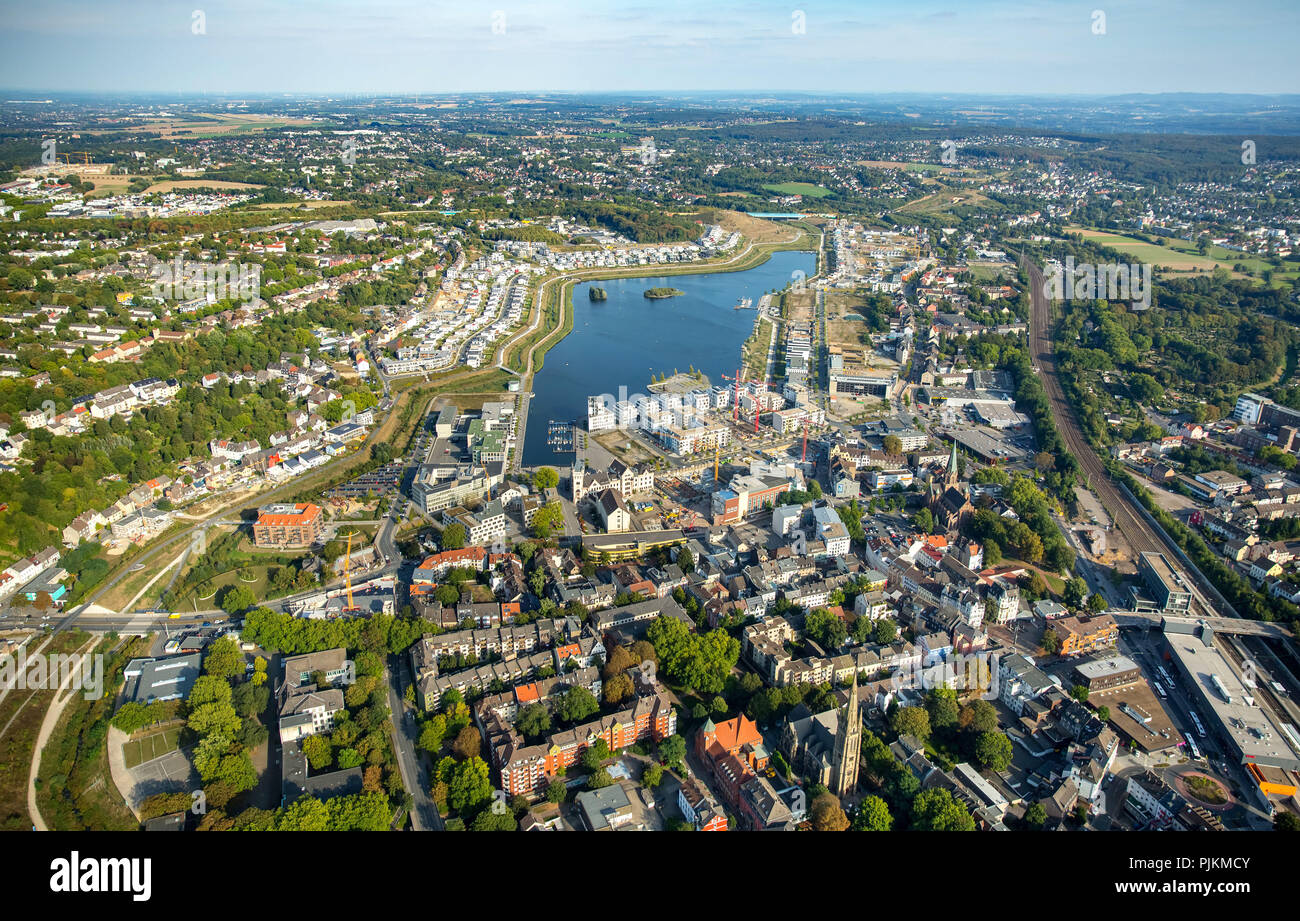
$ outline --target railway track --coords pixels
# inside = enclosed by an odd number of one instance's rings
[[[1214,602],[1217,591],[1198,569],[1187,570],[1181,564],[1181,549],[1163,530],[1152,526],[1136,503],[1112,478],[1101,459],[1084,437],[1073,407],[1067,399],[1058,378],[1051,332],[1052,306],[1044,291],[1044,276],[1040,267],[1031,259],[1022,255],[1020,260],[1029,277],[1031,308],[1029,338],[1033,366],[1038,371],[1048,397],[1053,418],[1067,448],[1075,458],[1084,474],[1087,487],[1096,495],[1112,519],[1114,526],[1135,553],[1162,552],[1171,566],[1188,577],[1195,599],[1208,614],[1229,617],[1241,616],[1230,606]]]

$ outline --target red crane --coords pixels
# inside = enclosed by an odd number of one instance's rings
[[[732,380],[735,384],[733,403],[733,425],[738,423],[739,398],[741,384],[752,384],[767,383],[757,379],[747,380],[741,379],[739,368],[734,378],[724,374],[720,375],[724,380]],[[754,434],[758,434],[759,418],[762,404],[758,401],[756,393],[756,400],[754,416]]]
[[[806,461],[808,427],[809,423],[807,417],[803,421],[803,442],[801,458],[801,464]]]

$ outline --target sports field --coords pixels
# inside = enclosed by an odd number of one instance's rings
[[[127,741],[123,746],[124,761],[127,768],[133,768],[177,749],[181,730],[176,727],[149,734],[141,738]]]

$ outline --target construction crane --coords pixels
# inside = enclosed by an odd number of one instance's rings
[[[720,449],[721,437],[715,435],[715,453],[713,469],[713,481],[715,485],[718,481],[719,471]]]
[[[348,604],[345,610],[350,611],[355,610],[350,574],[350,553],[353,534],[349,532],[345,558],[344,572],[347,600]]]
[[[801,459],[801,464],[805,462],[806,458],[808,439],[808,427],[809,423],[806,417],[803,421],[803,441]]]
[[[724,374],[720,375],[723,380],[734,380],[733,413],[733,424],[738,422],[738,413],[740,386],[743,382],[738,368],[734,377],[730,377]]]

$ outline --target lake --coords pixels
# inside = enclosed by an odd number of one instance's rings
[[[544,464],[567,466],[574,460],[572,452],[556,452],[547,442],[548,421],[579,422],[585,426],[588,396],[609,393],[645,394],[652,377],[695,368],[708,376],[712,385],[724,384],[719,375],[736,373],[742,344],[752,332],[757,311],[733,309],[740,298],[752,298],[756,305],[762,294],[787,287],[797,271],[811,277],[816,268],[815,252],[776,251],[764,264],[745,271],[687,275],[657,275],[579,283],[573,288],[574,329],[546,354],[542,370],[534,376],[523,457],[524,466]],[[646,299],[643,292],[652,287],[674,287],[684,294],[659,300]],[[606,301],[590,301],[587,290],[593,285],[606,289]]]

